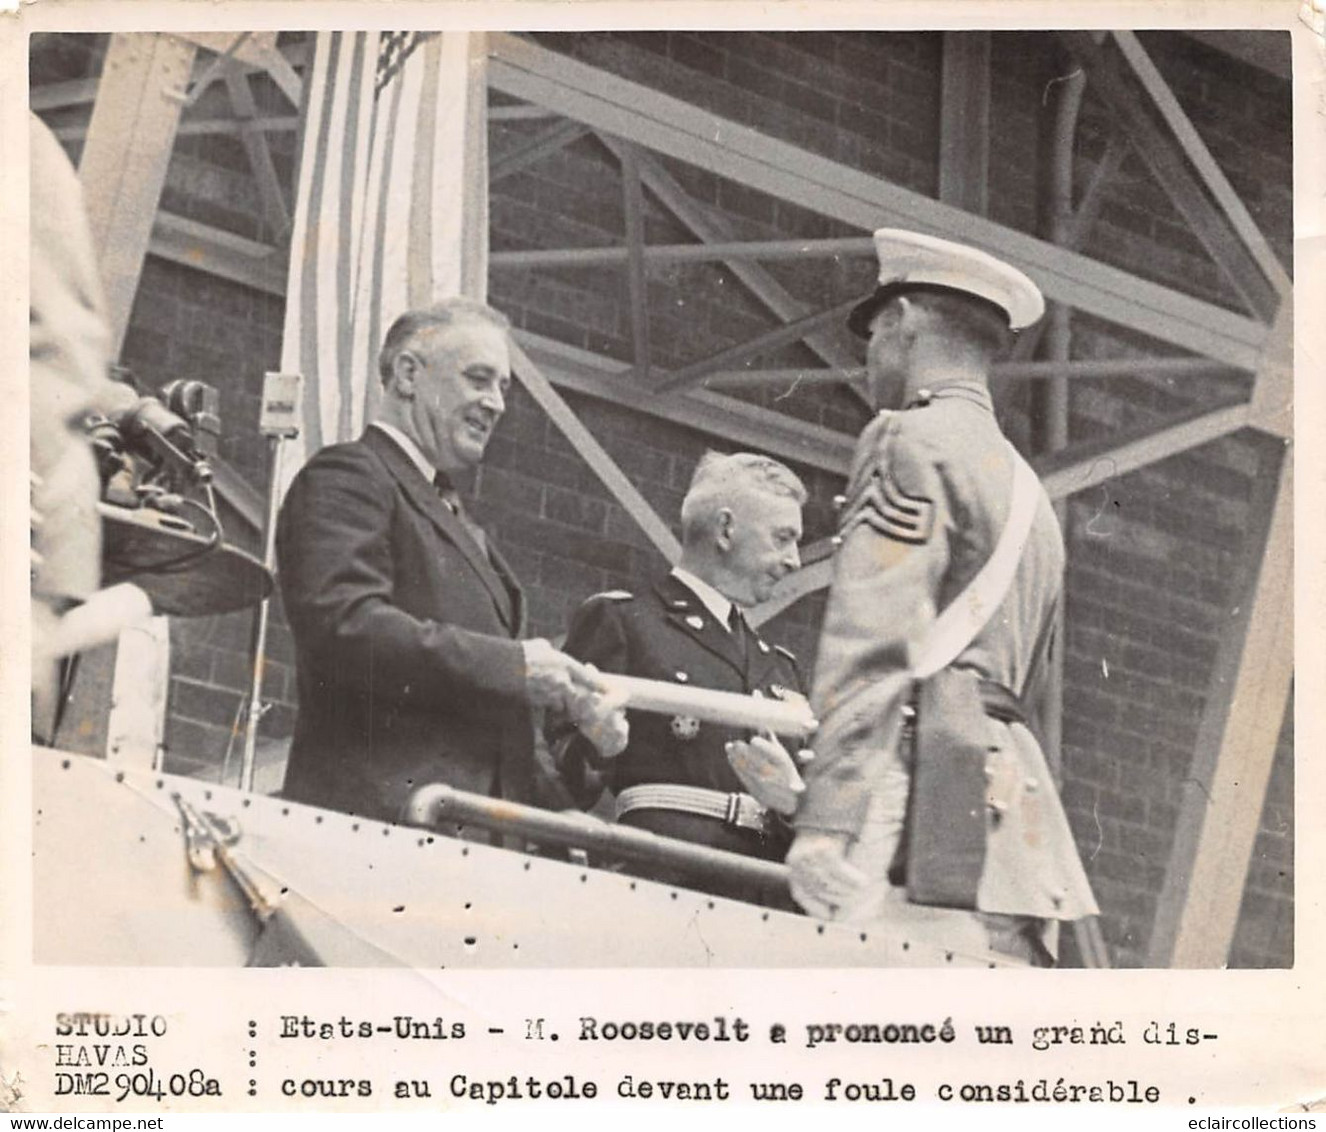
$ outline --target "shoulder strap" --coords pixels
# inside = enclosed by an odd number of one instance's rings
[[[1009,515],[993,553],[971,582],[939,615],[913,655],[912,675],[923,680],[952,663],[985,626],[1008,592],[1030,532],[1040,493],[1040,484],[1035,474],[1010,445],[1013,462],[1013,484]]]

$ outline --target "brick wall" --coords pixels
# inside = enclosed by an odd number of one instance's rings
[[[1066,804],[1103,908],[1106,934],[1117,964],[1143,963],[1222,626],[1240,597],[1231,582],[1243,552],[1261,441],[1242,434],[1203,446],[1074,498],[1066,513],[1069,554],[1064,741]],[[936,191],[939,36],[933,35],[642,34],[540,37],[546,45],[819,153],[924,192]],[[1287,263],[1291,239],[1288,87],[1173,34],[1151,33],[1142,38],[1276,250]],[[990,214],[1002,223],[1033,233],[1037,225],[1036,170],[1043,160],[1041,110],[1050,83],[1071,69],[1043,35],[1008,33],[992,39]],[[619,243],[623,227],[616,164],[594,141],[586,140],[499,186],[497,199],[516,201],[494,230],[494,248]],[[1141,276],[1237,310],[1237,296],[1134,154],[1106,190],[1105,207],[1085,251]],[[549,280],[550,272],[494,273],[492,296],[520,325],[624,360],[630,357],[628,302],[623,271],[598,268]],[[718,266],[649,268],[651,330],[659,364],[684,364],[758,332],[764,315]],[[1291,742],[1280,744],[1232,962],[1256,966],[1292,963]],[[1126,378],[1078,383],[1071,389],[1070,432],[1077,441],[1140,426],[1248,389],[1245,378],[1178,380],[1152,377],[1142,368]],[[840,235],[836,225],[680,163],[665,161],[674,178],[735,232],[747,238]],[[868,286],[869,264],[770,265],[790,292],[821,306]],[[1139,358],[1155,353],[1157,344],[1078,315],[1073,356]],[[1108,112],[1088,90],[1080,125],[1078,192],[1093,176],[1108,137]],[[860,406],[816,392],[777,403],[784,410],[852,432]],[[810,659],[819,608],[795,608],[770,630],[791,635]],[[692,438],[655,424],[645,434],[690,466]],[[1004,411],[1005,426],[1017,437],[1027,432],[1025,387]],[[686,239],[658,208],[650,208],[650,239]],[[800,347],[759,360],[770,367],[807,361]],[[837,488],[817,481],[814,508]],[[597,406],[590,419],[612,428]],[[675,502],[660,486],[650,498]]]
[[[1065,513],[1069,553],[1064,740],[1066,806],[1104,912],[1104,927],[1117,964],[1142,964],[1223,624],[1231,612],[1264,442],[1241,433],[1074,496]],[[544,45],[921,193],[937,191],[940,36],[927,33],[659,33],[536,36]],[[646,586],[662,561],[551,423],[519,389],[473,485],[475,507],[530,591],[533,632],[556,636],[581,598],[602,588]],[[265,454],[255,432],[257,382],[279,355],[280,302],[150,259],[126,347],[126,361],[151,382],[185,375],[217,380],[225,396],[226,452],[256,488],[265,484]],[[1288,86],[1172,33],[1145,33],[1142,39],[1282,260],[1291,244]],[[492,186],[493,250],[621,244],[625,225],[617,162],[600,141],[587,137]],[[1046,93],[1066,66],[1046,36],[1000,32],[992,42],[990,214],[1001,223],[1034,232]],[[176,624],[170,731],[172,767],[213,775],[226,750],[245,680],[248,621],[244,614]],[[1112,183],[1086,253],[1151,279],[1233,307],[1235,296],[1135,156]],[[520,327],[627,362],[634,356],[624,267],[493,270],[490,297]],[[652,265],[647,272],[651,333],[658,366],[681,366],[762,332],[774,322],[724,266]],[[1241,967],[1292,963],[1292,727],[1285,721],[1230,962]],[[707,437],[574,395],[570,403],[658,511],[671,520]],[[1069,427],[1074,441],[1110,435],[1247,388],[1244,380],[1161,380],[1141,369],[1127,377],[1073,384]],[[184,144],[172,164],[166,199],[171,209],[261,239],[267,234],[237,145]],[[812,238],[860,233],[682,163],[665,159],[662,166],[735,238]],[[823,307],[869,287],[873,267],[865,259],[768,264],[770,272],[798,300]],[[735,394],[852,434],[867,413],[850,393],[819,388]],[[1072,348],[1075,357],[1145,357],[1156,345],[1077,315]],[[280,704],[262,731],[275,742],[289,733],[293,693],[288,636],[277,631],[268,692]],[[800,601],[768,628],[811,664],[823,601]],[[1079,133],[1078,192],[1088,183],[1105,149],[1108,115],[1088,90]],[[834,477],[800,468],[813,491],[805,522],[809,540],[831,532]],[[646,192],[646,230],[650,242],[687,242],[690,233]],[[547,123],[494,123],[490,149],[496,162]],[[815,356],[801,345],[760,357],[760,366],[811,364]],[[1027,435],[1026,387],[1003,417],[1013,436]],[[278,144],[278,166],[289,178],[294,139]]]

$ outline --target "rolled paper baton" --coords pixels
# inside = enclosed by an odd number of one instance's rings
[[[621,696],[627,708],[655,713],[691,716],[702,721],[758,731],[771,731],[778,735],[803,737],[813,732],[819,724],[804,701],[784,701],[602,672],[600,676],[611,692]]]

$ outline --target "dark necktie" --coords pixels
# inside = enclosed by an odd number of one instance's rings
[[[486,539],[482,530],[470,517],[462,506],[460,497],[446,472],[439,470],[435,473],[433,484],[442,503],[457,517],[483,552],[487,554]]]
[[[749,638],[747,624],[740,608],[733,604],[730,609],[728,619],[728,625],[739,654],[744,666],[749,656]]]
[[[434,475],[433,482],[436,492],[444,504],[455,514],[459,515],[461,510],[459,495],[446,472],[439,470]]]

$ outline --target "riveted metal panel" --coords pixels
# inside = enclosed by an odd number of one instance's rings
[[[925,938],[925,923],[906,929],[836,925],[601,870],[442,836],[419,828],[384,824],[191,780],[109,767],[105,762],[39,749],[34,752],[35,959],[41,964],[243,965],[258,934],[258,920],[222,867],[198,874],[189,868],[176,794],[200,812],[235,822],[241,832],[234,851],[272,895],[285,890],[299,898],[286,909],[328,960],[363,965],[399,963],[420,968],[712,966],[716,967],[995,966],[995,956],[949,952]]]

